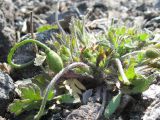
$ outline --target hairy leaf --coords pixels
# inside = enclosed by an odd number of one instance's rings
[[[41,102],[42,101],[32,101],[28,99],[23,99],[25,100],[14,100],[13,103],[10,104],[8,108],[8,109],[10,112],[16,114],[14,115],[18,115],[25,111],[27,111],[35,109],[39,109]]]
[[[127,70],[125,70],[125,73],[126,75],[129,80],[133,80],[136,76],[135,69],[134,70],[134,65],[132,63],[132,66],[131,64]]]
[[[140,33],[142,34],[138,34],[138,37],[140,41],[146,41],[149,37],[150,36],[146,33]]]
[[[114,96],[107,106],[104,113],[105,118],[109,118],[116,110],[118,107],[119,106],[122,94],[122,93],[117,94],[119,95]]]
[[[69,49],[70,48],[68,48],[63,45],[61,46],[59,52],[60,50],[60,55],[62,59],[64,62],[68,62],[71,58],[71,53]]]
[[[132,81],[132,85],[134,86],[132,90],[131,89],[131,93],[140,93],[148,89],[150,85],[153,81],[154,79],[155,81],[155,76],[153,75],[149,75],[151,76],[147,77],[140,75],[138,78]]]
[[[54,98],[60,103],[74,103],[75,100],[73,96],[69,94],[62,94],[64,95],[60,95]]]

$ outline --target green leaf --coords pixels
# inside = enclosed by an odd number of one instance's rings
[[[135,86],[131,89],[131,93],[140,93],[148,89],[150,85],[153,81],[154,79],[155,81],[155,75],[151,75],[148,77],[144,77],[146,76],[139,75],[138,78],[132,81],[132,85]]]
[[[48,100],[52,100],[54,96],[54,90],[50,90],[48,96]]]
[[[134,36],[134,35],[136,32],[135,28],[128,28],[127,33],[129,35]]]
[[[48,76],[41,74],[36,76],[32,79],[33,83],[34,83],[38,85],[41,90],[42,94],[41,96],[43,96],[44,93],[46,88],[49,83],[48,79],[50,79]],[[54,91],[52,90],[49,91],[48,100],[51,100],[52,99],[54,95]]]
[[[68,48],[63,45],[60,47],[60,55],[62,59],[64,62],[68,62],[71,57],[71,53],[69,49],[70,48]]]
[[[52,29],[58,29],[58,26],[56,25],[52,26],[54,25],[45,24],[47,25],[40,26],[37,30],[37,32],[40,32],[38,33],[42,32]]]
[[[75,37],[76,37],[76,38],[78,41],[78,43],[84,46],[89,46],[93,41],[93,40],[90,36],[90,35],[86,29],[84,23],[84,21],[82,20],[72,18],[70,30],[71,30],[71,34]]]
[[[75,100],[73,96],[69,94],[62,94],[64,95],[60,95],[55,98],[56,99],[61,103],[74,103]]]
[[[91,49],[88,48],[86,49],[81,53],[83,53],[83,57],[86,58],[91,58],[93,54],[92,53]]]
[[[138,63],[142,62],[143,59],[144,61],[144,53],[138,53],[137,56],[137,60],[136,58],[137,62]]]
[[[10,112],[16,114],[14,115],[18,115],[24,111],[25,109],[31,102],[29,99],[24,99],[26,100],[14,100],[14,102],[10,104],[8,108]]]
[[[115,30],[114,29],[110,29],[108,33],[108,35],[109,39],[112,44],[115,50],[116,48],[117,50],[118,46],[117,39],[115,33],[114,35]]]
[[[21,95],[22,99],[38,100],[41,100],[41,93],[40,89],[37,85],[32,83],[33,84],[29,84],[25,86],[19,86],[20,92],[21,90]]]
[[[51,78],[44,74],[40,74],[36,76],[35,76],[32,78],[32,82],[37,85],[38,85],[38,86],[41,90],[43,93],[45,89],[49,83],[49,82]]]
[[[14,100],[13,103],[12,102],[9,106],[9,111],[16,114],[17,115],[18,115],[25,111],[28,111],[36,109],[36,110],[39,109],[42,101],[41,91],[39,87],[35,84],[33,83],[30,83],[26,84],[19,84],[17,89],[21,92],[20,93],[21,100]],[[54,93],[52,89],[49,93],[49,95],[47,100],[49,100],[53,99]]]
[[[25,111],[29,111],[35,109],[39,109],[40,107],[41,101],[40,100],[38,101],[34,101],[27,99],[23,99],[25,100],[14,100],[13,103],[10,104],[8,108],[8,109],[10,112],[16,114],[14,115],[18,115]]]
[[[133,63],[128,67],[129,68],[124,70],[124,71],[127,78],[130,82],[132,82],[136,76],[134,65],[134,63]],[[123,81],[121,76],[119,74],[119,80],[122,81]]]
[[[139,40],[144,41],[146,41],[149,37],[150,36],[146,33],[142,33],[138,35]]]
[[[58,50],[59,49],[61,45],[60,44],[58,41],[54,41],[53,46],[56,46],[54,47]]]
[[[122,94],[123,93],[119,92],[118,95],[114,96],[107,106],[104,113],[105,118],[108,118],[115,112],[118,107],[119,106]]]
[[[119,35],[125,35],[126,29],[126,27],[122,26],[124,27],[117,28],[116,30],[116,34]]]
[[[77,40],[75,36],[73,36],[71,40],[70,46],[71,44],[70,49],[71,53],[74,54],[72,53],[77,54],[78,51],[77,50],[79,46],[77,42]],[[76,53],[74,52],[77,51]]]
[[[134,64],[131,64],[127,70],[125,70],[125,73],[129,81],[130,80],[131,80],[135,78],[136,76],[135,69],[134,68]]]

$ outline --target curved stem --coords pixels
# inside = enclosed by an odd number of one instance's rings
[[[17,49],[18,48],[28,43],[35,43],[39,46],[45,49],[46,52],[49,52],[50,50],[51,49],[44,44],[40,42],[33,39],[27,39],[29,40],[25,40],[15,44],[15,46],[11,48],[10,52],[9,52],[7,60],[10,65],[15,68],[20,68],[25,67],[33,63],[34,60],[31,61],[24,64],[16,64],[12,62],[12,58],[14,54]]]
[[[117,58],[116,57],[115,61],[118,68],[118,70],[122,78],[124,84],[129,85],[130,83],[124,72],[121,61]]]
[[[90,67],[84,63],[80,62],[76,62],[74,63],[73,63],[64,68],[57,74],[55,76],[51,81],[47,87],[45,92],[44,97],[42,101],[42,103],[40,109],[38,113],[35,117],[34,119],[37,120],[41,119],[40,118],[43,114],[47,100],[49,92],[54,86],[57,81],[58,81],[61,76],[62,76],[71,69],[75,68],[76,67]]]

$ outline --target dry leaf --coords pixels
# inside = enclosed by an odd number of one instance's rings
[[[46,56],[42,55],[36,54],[36,57],[34,63],[35,66],[41,66],[45,60],[46,58]]]
[[[66,89],[68,90],[70,94],[74,96],[75,99],[80,100],[79,94],[82,94],[82,90],[86,90],[85,86],[80,82],[79,81],[75,79],[70,79],[72,80],[66,80],[62,83],[64,84]]]

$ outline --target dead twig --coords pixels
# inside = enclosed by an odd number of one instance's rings
[[[31,38],[34,39],[35,39],[33,28],[33,12],[31,10],[30,17],[30,28]],[[38,48],[36,44],[34,44],[34,50],[37,54],[38,52]]]

